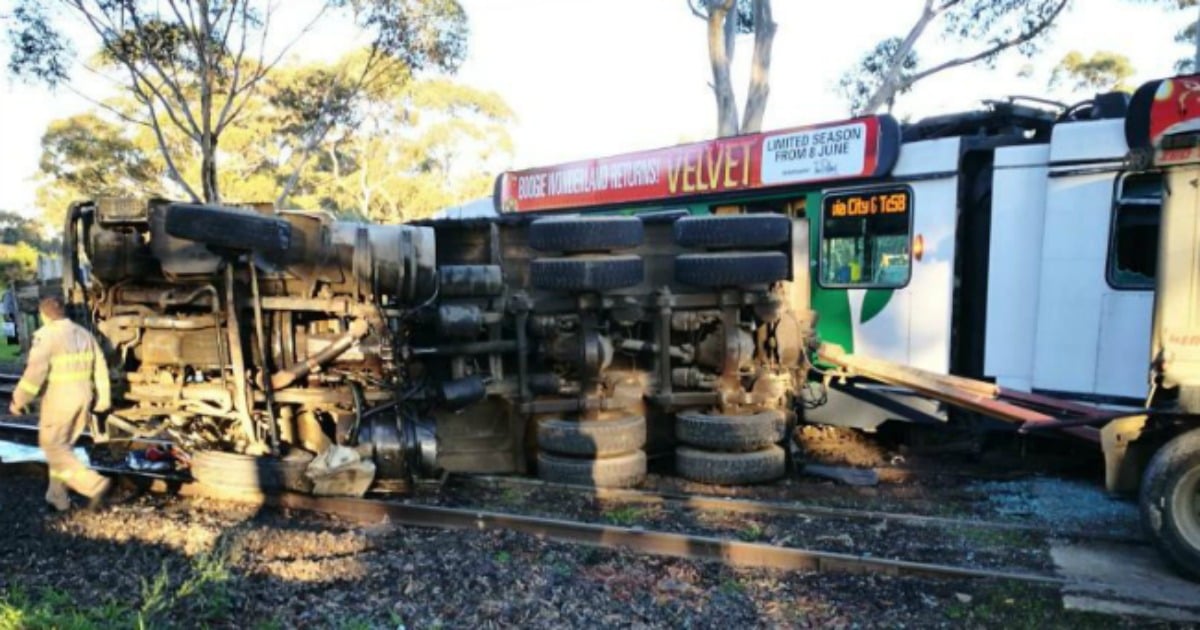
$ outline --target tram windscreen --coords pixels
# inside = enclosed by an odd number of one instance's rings
[[[911,224],[912,192],[907,186],[832,194],[823,199],[819,265],[819,280],[823,287],[866,287],[897,288],[907,285],[911,272]]]

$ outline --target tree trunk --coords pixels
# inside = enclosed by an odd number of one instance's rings
[[[201,174],[203,199],[205,203],[218,203],[220,199],[218,185],[216,157],[217,146],[216,139],[210,135],[202,145],[202,151]]]
[[[713,89],[717,107],[718,121],[718,135],[722,137],[735,135],[739,133],[737,104],[733,91],[730,70],[731,55],[734,35],[732,29],[736,14],[732,11],[735,0],[710,0],[708,7],[708,47],[713,76]]]
[[[216,203],[220,200],[218,186],[216,161],[217,139],[213,129],[213,73],[210,41],[212,32],[211,15],[209,11],[209,2],[202,0],[198,4],[198,20],[200,28],[199,38],[197,42],[197,54],[200,72],[201,140],[202,161],[201,166],[201,186],[205,203]]]
[[[744,116],[740,132],[745,133],[759,132],[762,128],[763,118],[769,94],[769,75],[773,42],[777,25],[773,22],[772,15],[771,0],[754,0],[754,51]]]

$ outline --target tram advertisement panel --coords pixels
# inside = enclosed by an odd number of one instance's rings
[[[629,154],[507,173],[498,180],[496,204],[501,212],[521,212],[683,199],[712,194],[749,191],[779,186],[887,175],[896,162],[900,143],[900,127],[892,117],[885,115],[727,138]]]

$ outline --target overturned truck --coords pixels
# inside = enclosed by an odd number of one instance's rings
[[[782,476],[795,387],[804,376],[809,327],[806,243],[793,248],[792,221],[781,215],[689,216],[668,212],[638,216],[513,216],[405,225],[373,225],[340,221],[324,213],[264,210],[171,202],[103,199],[72,205],[65,228],[64,290],[77,318],[90,324],[105,346],[114,383],[115,408],[91,427],[97,439],[166,438],[190,456],[193,476],[225,485],[312,490],[312,458],[338,452],[337,460],[360,462],[343,492],[402,491],[418,476],[447,472],[501,473],[534,471],[543,478],[604,486],[632,486],[646,476],[647,456],[672,455],[679,475],[702,482],[735,483],[763,481]]]

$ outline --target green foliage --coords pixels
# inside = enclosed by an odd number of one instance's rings
[[[1066,84],[1071,89],[1078,92],[1100,92],[1114,90],[1131,91],[1125,80],[1135,75],[1135,70],[1127,56],[1109,51],[1098,51],[1085,58],[1082,53],[1073,50],[1067,53],[1054,69],[1050,81],[1051,86]]]
[[[187,611],[192,617],[210,621],[229,620],[233,601],[230,590],[232,574],[229,568],[229,550],[227,546],[218,544],[213,550],[200,554],[193,559],[183,579],[178,582],[172,579],[166,563],[152,581],[142,580],[141,597],[142,602],[137,614],[140,627],[154,627],[174,614]]]
[[[34,2],[23,2],[13,9],[10,19],[6,20],[6,34],[10,44],[11,52],[8,67],[11,74],[43,81],[54,87],[68,76],[66,59],[73,51],[67,40],[53,25],[45,5]]]
[[[383,221],[401,221],[428,216],[437,210],[490,193],[493,172],[504,168],[514,149],[507,129],[514,116],[501,97],[441,78],[414,80],[402,68],[363,95],[354,107],[338,112],[322,108],[310,99],[313,88],[347,74],[346,66],[361,65],[366,52],[358,52],[335,62],[279,67],[266,77],[263,90],[248,101],[237,125],[229,127],[223,136],[219,180],[223,198],[232,202],[272,202],[284,196],[282,204]],[[167,169],[156,148],[156,139],[148,129],[111,120],[96,111],[53,122],[44,136],[38,201],[47,222],[59,226],[69,202],[103,195],[160,196],[177,199],[185,194],[161,175]],[[166,143],[175,148],[174,161],[183,178],[199,187],[202,155],[188,148],[188,139],[176,130],[164,128]],[[308,134],[319,118],[328,128],[320,139]],[[311,159],[301,159],[306,150],[311,152]]]
[[[645,508],[634,505],[624,505],[608,510],[605,514],[605,519],[612,524],[627,527],[635,525],[647,517],[648,512]]]
[[[852,112],[861,112],[875,93],[881,88],[888,68],[897,55],[902,43],[901,37],[892,37],[877,43],[875,48],[863,55],[858,62],[856,71],[845,72],[839,80],[839,90],[848,102]],[[916,70],[919,62],[916,52],[909,49],[899,68],[901,80],[907,81]],[[899,94],[907,93],[911,88],[910,84],[898,90]]]
[[[870,114],[885,105],[891,107],[897,95],[905,93],[918,81],[951,68],[980,63],[991,66],[1005,51],[1014,50],[1028,58],[1038,53],[1043,36],[1050,30],[1071,0],[932,0],[926,4],[919,16],[904,36],[892,36],[879,42],[842,76],[839,85],[854,114]],[[942,60],[918,59],[918,44],[929,31],[940,32],[942,41],[961,42],[974,52]]]
[[[19,214],[0,210],[0,244],[15,245],[25,243],[40,251],[48,253],[56,251],[61,243],[55,239],[49,239],[44,236],[42,223],[36,220],[27,218]]]
[[[42,590],[34,597],[18,587],[5,593],[0,593],[0,630],[51,630],[88,630],[108,628],[129,628],[135,624],[136,616],[130,608],[114,602],[106,602],[96,606],[81,606],[67,594],[51,589]]]
[[[15,282],[27,282],[36,278],[39,251],[26,242],[20,242],[14,245],[0,244],[0,284],[8,286]]]
[[[765,536],[765,531],[761,524],[755,521],[750,521],[737,533],[738,537],[743,540],[749,542],[753,542],[761,539]]]
[[[42,153],[39,163],[40,184],[37,193],[38,204],[43,212],[42,219],[53,226],[61,226],[68,206],[73,201],[101,196],[140,196],[161,194],[162,188],[158,178],[159,166],[153,161],[154,148],[144,137],[140,139],[122,126],[105,119],[95,112],[89,112],[50,122],[42,137]]]
[[[298,16],[303,27],[289,35],[272,31],[272,14],[282,6],[269,0],[200,1],[100,0],[48,4],[33,0],[16,0],[7,31],[11,51],[8,68],[18,77],[54,84],[70,78],[67,72],[75,52],[65,44],[64,29],[79,25],[87,26],[101,43],[88,68],[123,88],[123,103],[102,102],[103,107],[124,121],[150,132],[152,151],[162,158],[162,174],[187,196],[213,202],[221,200],[218,157],[228,154],[222,136],[249,111],[248,105],[259,97],[266,78],[291,48],[310,35],[314,24],[336,15],[353,20],[370,42],[359,64],[340,64],[324,75],[311,72],[293,91],[277,90],[274,106],[295,112],[303,127],[283,130],[300,141],[292,154],[299,156],[283,184],[285,195],[294,186],[298,173],[334,126],[346,122],[376,81],[389,79],[398,67],[409,73],[420,70],[454,71],[465,57],[466,15],[457,0],[328,0],[306,4],[310,16]],[[282,51],[265,57],[265,49],[281,47]]]

